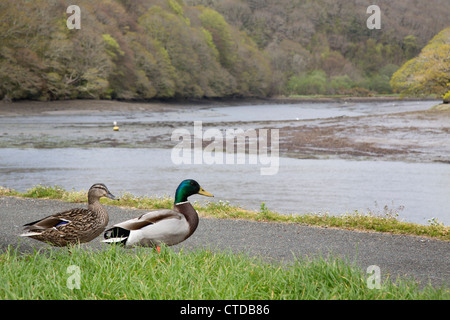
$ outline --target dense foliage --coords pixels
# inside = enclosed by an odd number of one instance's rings
[[[386,0],[377,1],[382,11],[382,30],[369,30],[366,26],[368,4],[360,0],[341,1],[323,0],[312,1],[284,0],[279,1],[259,0],[141,0],[70,1],[66,0],[1,0],[0,5],[0,100],[33,99],[43,100],[81,98],[127,99],[181,98],[245,96],[264,96],[282,94],[350,94],[363,95],[371,92],[388,93],[392,91],[389,81],[393,73],[408,60],[414,58],[431,38],[447,25],[450,2],[437,0],[425,2],[411,0],[390,2]],[[66,8],[74,3],[81,8],[81,29],[68,30]]]
[[[180,1],[173,0],[75,1],[81,9],[81,29],[68,29],[66,25],[68,2],[63,0],[45,1],[5,0],[0,3],[0,98],[14,99],[116,98],[129,99],[136,98],[140,99],[182,97],[211,97],[241,95],[268,95],[270,67],[268,60],[249,37],[229,25],[220,14],[213,10],[201,6],[187,7]]]
[[[380,0],[373,2],[361,0],[336,1],[332,0],[276,0],[184,0],[191,5],[203,5],[212,7],[222,14],[230,24],[246,32],[270,58],[273,77],[272,92],[276,94],[344,94],[363,95],[373,93],[391,93],[390,79],[393,73],[408,60],[414,58],[432,37],[449,25],[450,2],[438,0],[425,1],[409,0],[396,1]],[[381,11],[381,29],[368,29],[366,23],[371,14],[367,13],[368,5],[377,4]]]
[[[406,63],[393,75],[391,83],[393,89],[407,95],[427,95],[432,94],[441,95],[447,103],[450,102],[450,27],[442,31],[431,40],[423,49],[417,57],[410,60]]]

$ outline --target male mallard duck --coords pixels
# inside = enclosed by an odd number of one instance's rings
[[[156,247],[159,253],[159,245],[163,243],[170,246],[180,243],[190,237],[196,229],[199,223],[199,219],[196,211],[187,199],[190,195],[199,194],[206,196],[213,197],[213,195],[207,192],[194,180],[183,180],[176,190],[173,210],[167,209],[163,209],[151,211],[133,219],[122,222],[105,231],[103,242],[112,243],[120,243],[127,247],[138,246]]]
[[[111,194],[107,187],[104,184],[98,183],[92,186],[88,192],[88,209],[77,208],[55,214],[33,222],[24,225],[25,232],[19,236],[30,237],[37,240],[49,243],[55,246],[66,246],[70,244],[84,243],[92,240],[98,236],[103,232],[109,221],[108,213],[98,200],[102,197],[107,197],[114,200],[117,200],[115,196]]]

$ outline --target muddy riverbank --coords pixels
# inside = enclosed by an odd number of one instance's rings
[[[415,106],[396,109],[398,105],[409,103],[404,101],[380,99],[374,100],[367,99],[364,103],[373,103],[378,100],[387,111],[392,105],[392,112],[388,111],[372,114],[354,112],[353,106],[358,104],[357,100],[315,100],[317,104],[329,103],[330,107],[322,110],[340,110],[336,112],[328,111],[328,115],[317,118],[305,116],[296,109],[285,109],[294,106],[305,104],[286,99],[265,100],[225,101],[176,102],[154,102],[150,103],[85,100],[46,102],[25,101],[12,103],[0,103],[0,148],[47,148],[126,147],[153,148],[170,148],[175,145],[171,140],[171,134],[175,128],[191,129],[197,113],[203,121],[203,129],[216,128],[223,130],[227,128],[280,128],[280,155],[296,158],[327,158],[393,160],[412,162],[450,162],[450,144],[448,139],[450,128],[450,111],[428,109],[439,101],[427,101],[425,110],[416,110]],[[259,105],[268,107],[263,110],[258,110],[253,117],[247,109],[239,110],[231,117],[220,114],[222,106],[244,106]],[[269,116],[265,119],[263,112],[276,108],[286,112],[279,119]],[[118,121],[121,132],[112,132],[112,121]],[[292,117],[288,116],[292,111]],[[239,117],[241,111],[243,116]]]

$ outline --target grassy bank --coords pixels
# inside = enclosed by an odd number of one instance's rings
[[[422,225],[399,221],[395,210],[385,208],[380,212],[361,213],[356,211],[338,216],[334,216],[326,214],[315,214],[289,215],[279,214],[270,210],[262,203],[259,211],[250,211],[231,205],[227,202],[219,202],[203,204],[193,203],[196,209],[201,217],[240,219],[268,222],[293,223],[307,225],[373,232],[387,232],[395,234],[400,234],[424,236],[443,240],[450,241],[449,227],[435,220],[429,221],[429,225]],[[0,187],[0,196],[13,196],[35,198],[45,198],[80,203],[87,201],[87,191],[67,191],[60,187],[36,186],[23,193]],[[135,196],[127,192],[120,196],[120,201],[114,201],[107,199],[102,199],[103,204],[142,209],[151,209],[171,208],[173,204],[173,198],[167,197],[157,197]]]
[[[318,258],[310,261],[299,259],[291,265],[269,264],[255,258],[223,252],[213,252],[205,250],[174,252],[171,248],[163,247],[160,255],[149,249],[137,248],[133,250],[125,250],[116,246],[109,246],[103,250],[96,251],[75,247],[59,250],[42,250],[29,254],[20,254],[17,249],[10,248],[0,255],[0,299],[184,299],[251,300],[300,299],[450,299],[450,293],[445,287],[435,288],[430,286],[420,289],[411,281],[399,280],[394,284],[390,280],[382,281],[379,290],[368,285],[368,276],[351,263],[332,258]]]
[[[49,247],[31,252],[24,253],[18,248],[9,247],[0,253],[0,299],[139,299],[250,300],[346,299],[399,299],[403,300],[418,299],[450,299],[450,291],[445,287],[422,286],[411,279],[402,278],[396,280],[383,276],[379,288],[373,288],[370,276],[353,262],[330,256],[311,259],[299,258],[288,264],[269,262],[244,254],[235,254],[230,252],[204,249],[190,250],[181,249],[177,251],[163,246],[160,254],[149,248],[137,248],[129,250],[116,246],[106,246],[100,250],[78,246],[62,249]],[[375,218],[354,214],[339,218],[313,215],[288,217],[271,212],[263,204],[260,211],[247,211],[222,202],[196,206],[202,217],[253,219],[257,221],[268,221],[290,223],[306,223],[314,225],[329,225],[364,224],[373,224]],[[59,187],[36,186],[23,193],[0,187],[0,196],[10,196],[55,199],[73,202],[85,202],[87,191],[67,191]],[[128,194],[123,194],[120,201],[115,202],[102,199],[105,204],[146,209],[167,208],[172,207],[173,199],[169,197],[160,198],[138,197]],[[384,224],[394,225],[392,218],[378,218]],[[437,225],[424,228],[437,230],[445,227]]]

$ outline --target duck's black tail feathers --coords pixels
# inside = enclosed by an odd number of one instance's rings
[[[120,227],[112,227],[104,232],[104,240],[101,242],[112,243],[118,243],[122,245],[126,245],[130,232],[131,231]]]

